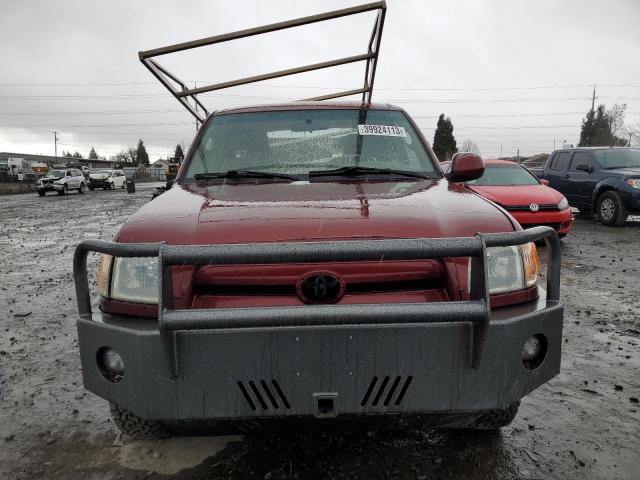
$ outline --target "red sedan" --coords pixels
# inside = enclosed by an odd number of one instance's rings
[[[549,187],[521,165],[514,162],[502,160],[485,160],[485,171],[482,177],[476,180],[466,182],[467,187],[504,208],[525,228],[541,225],[552,226],[561,238],[567,235],[572,227],[573,217],[567,200],[561,193]],[[449,167],[449,162],[445,162],[442,166],[446,173]]]

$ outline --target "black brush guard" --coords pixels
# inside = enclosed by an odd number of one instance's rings
[[[74,258],[74,277],[80,318],[92,320],[92,311],[86,264],[88,252],[95,252],[120,257],[158,257],[160,274],[158,312],[158,325],[170,371],[177,377],[179,373],[176,333],[181,331],[223,329],[261,328],[332,325],[413,324],[463,321],[472,323],[471,367],[479,369],[491,313],[486,270],[486,248],[512,246],[545,240],[547,247],[547,301],[558,302],[560,293],[560,243],[556,232],[548,227],[536,227],[523,231],[500,233],[477,234],[473,237],[294,243],[221,244],[217,245],[169,245],[162,243],[120,243],[97,240],[84,240],[76,247]],[[174,309],[172,278],[169,266],[186,265],[272,264],[283,263],[314,262],[440,259],[447,257],[471,257],[470,301],[462,301],[400,304],[311,305],[259,308],[228,308],[181,310]]]

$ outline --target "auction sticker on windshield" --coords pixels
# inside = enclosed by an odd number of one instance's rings
[[[360,135],[374,135],[385,136],[402,137],[406,137],[406,133],[404,127],[381,125],[372,125],[358,124],[358,131]]]

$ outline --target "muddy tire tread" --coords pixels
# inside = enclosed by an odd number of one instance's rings
[[[467,428],[485,430],[495,430],[508,425],[514,420],[517,415],[520,403],[518,402],[503,410],[491,410],[482,414],[473,421]]]
[[[150,420],[146,420],[133,414],[127,410],[112,403],[110,406],[112,417],[114,422],[123,435],[131,439],[141,440],[145,439],[147,440],[168,438],[172,436],[171,431],[164,426],[161,422]]]

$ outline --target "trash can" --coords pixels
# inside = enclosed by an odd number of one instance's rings
[[[130,193],[135,193],[135,182],[133,178],[127,178],[126,182],[127,188],[127,192]]]

